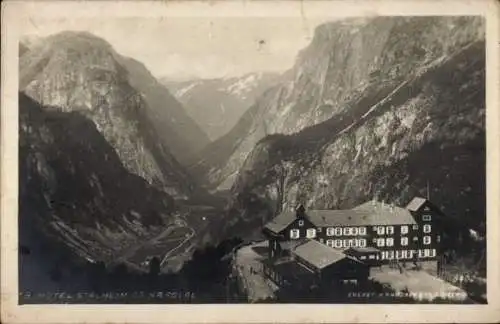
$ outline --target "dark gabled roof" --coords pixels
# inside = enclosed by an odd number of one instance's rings
[[[416,197],[412,199],[412,201],[406,206],[406,210],[407,209],[414,212],[418,211],[427,201],[428,200],[420,197]]]
[[[369,214],[364,211],[346,210],[309,210],[307,213],[310,221],[318,227],[350,225],[361,225],[365,224],[369,219]]]
[[[358,206],[352,209],[354,211],[361,212],[365,212],[367,216],[363,221],[363,225],[392,225],[413,224],[417,224],[411,213],[407,209],[376,201],[372,200]]]
[[[274,233],[279,233],[292,223],[296,218],[296,215],[294,211],[284,211],[269,222],[264,226],[264,228],[269,230]]]
[[[343,226],[359,226],[382,225],[393,225],[416,224],[416,222],[408,209],[403,208],[387,204],[372,200],[358,206],[352,209],[340,210],[310,210],[306,211],[306,216],[316,227]],[[263,227],[274,233],[280,233],[296,219],[296,215],[295,211],[284,211]]]
[[[346,210],[310,210],[307,213],[311,222],[317,226],[321,227],[332,226],[355,226],[378,225],[389,225],[412,224],[416,223],[413,217],[409,211],[403,208],[389,205],[374,201],[370,201],[352,209]]]
[[[318,269],[322,269],[328,266],[346,258],[347,256],[343,253],[338,250],[329,247],[315,240],[310,240],[305,243],[296,247],[292,252],[295,255],[301,259],[312,265]]]

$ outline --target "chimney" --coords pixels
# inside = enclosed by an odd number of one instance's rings
[[[296,217],[299,218],[303,218],[305,215],[305,209],[303,205],[301,203],[296,209]]]

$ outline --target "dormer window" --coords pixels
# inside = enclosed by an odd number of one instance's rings
[[[423,221],[431,221],[431,215],[423,215],[422,218]]]

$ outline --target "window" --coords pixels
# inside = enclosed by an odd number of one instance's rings
[[[393,246],[394,246],[394,239],[392,238],[387,238],[386,241],[386,246],[390,247]]]
[[[333,247],[334,245],[333,241],[334,242],[332,239],[328,239],[326,242],[326,245],[330,247]]]
[[[327,236],[333,236],[334,234],[334,229],[330,227],[328,227],[326,232]]]
[[[430,233],[431,231],[431,225],[427,224],[426,223],[423,227],[423,232],[426,233]]]
[[[407,234],[409,233],[409,229],[407,225],[403,225],[405,226],[401,226],[401,234]]]
[[[359,231],[357,227],[353,227],[352,229],[351,227],[351,235],[356,236],[358,235]]]
[[[362,235],[363,236],[367,234],[366,227],[359,227],[358,231],[358,235]]]
[[[317,227],[317,232],[320,233],[322,232],[322,228],[320,226],[318,229]]]
[[[377,229],[377,234],[380,235],[384,235],[385,233],[385,228],[382,226],[378,226]]]
[[[303,220],[299,220],[298,224],[300,225],[298,226],[303,226],[304,225],[304,221]]]
[[[346,227],[344,228],[343,229],[343,235],[346,236],[352,235],[352,232],[350,227]]]
[[[408,251],[406,250],[402,250],[401,253],[401,258],[404,259],[408,259]]]
[[[366,258],[366,256],[360,256],[360,257],[361,260],[365,260]]]
[[[394,251],[390,250],[391,251],[386,251],[387,253],[387,259],[390,260],[394,259]]]
[[[394,227],[392,226],[387,226],[386,231],[387,234],[389,235],[393,235],[394,233]]]
[[[431,244],[431,237],[429,236],[424,236],[423,238],[423,242],[426,246],[427,245]]]
[[[341,249],[339,248],[342,248],[342,242],[343,244],[342,240],[338,239],[337,238],[334,242],[334,243],[333,247]]]
[[[423,215],[422,218],[423,221],[431,221],[431,215]]]
[[[418,241],[418,237],[414,236],[416,237],[413,237],[413,241],[415,242]]]
[[[375,255],[371,254],[370,256],[369,254],[369,259],[373,260],[374,258],[375,260]]]
[[[342,228],[337,227],[336,229],[335,227],[335,235],[338,236],[342,236]]]
[[[409,242],[408,243],[408,238],[406,237],[402,237],[401,240],[401,246],[407,246]]]
[[[413,225],[413,230],[418,230],[418,224],[414,224],[416,225]]]
[[[307,229],[306,233],[306,237],[309,238],[315,238],[316,236],[316,230],[313,228],[309,229]]]
[[[358,246],[361,247],[366,247],[366,239],[359,239],[358,242]]]
[[[320,237],[319,242],[324,244],[324,240],[325,239],[321,238]]]
[[[441,239],[440,235],[437,235],[436,240],[437,244],[438,243],[442,240]]]
[[[300,237],[300,233],[298,229],[294,229],[290,230],[290,238],[294,239],[298,239]]]
[[[350,239],[348,240],[347,241],[347,246],[346,246],[347,248],[352,247],[357,247],[357,243],[355,239]]]
[[[384,247],[385,243],[385,241],[382,237],[381,239],[377,239],[377,243],[376,243],[378,247]]]

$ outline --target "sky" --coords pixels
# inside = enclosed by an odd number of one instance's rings
[[[164,77],[174,80],[229,77],[242,75],[246,73],[263,71],[282,72],[291,67],[299,50],[307,46],[311,40],[316,26],[328,20],[324,18],[305,19],[300,17],[284,17],[280,18],[270,17],[228,17],[183,17],[109,18],[97,18],[59,19],[33,18],[23,27],[22,35],[35,36],[45,36],[66,30],[78,30],[90,32],[107,40],[120,54],[132,57],[144,63],[155,77]]]

